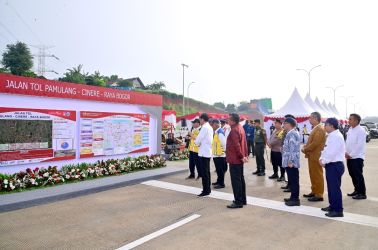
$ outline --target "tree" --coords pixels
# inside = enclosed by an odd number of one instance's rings
[[[150,84],[145,87],[148,89],[154,91],[159,91],[166,87],[165,83],[162,81],[158,82],[156,81],[152,84]]]
[[[99,71],[95,71],[95,73],[90,75],[86,77],[85,76],[85,81],[87,85],[100,86],[106,86],[106,82],[103,76],[102,77]]]
[[[240,103],[238,107],[238,111],[240,112],[244,112],[249,111],[250,107],[250,104],[248,102],[244,101],[240,102]]]
[[[236,112],[236,108],[235,104],[228,104],[226,108],[226,111],[230,113],[232,112]]]
[[[61,81],[76,83],[84,84],[86,83],[85,80],[88,73],[84,73],[82,70],[83,65],[79,64],[76,68],[74,67],[71,69],[67,69],[67,72],[64,73],[64,77],[58,79]]]
[[[216,107],[223,109],[227,108],[226,107],[223,102],[215,102],[213,106]]]
[[[6,46],[6,50],[2,55],[2,62],[1,62],[6,69],[9,69],[12,74],[17,75],[21,75],[21,76],[27,73],[30,73],[30,71],[33,66],[33,58],[31,53],[29,49],[26,44],[21,42],[17,42],[16,44],[9,44]]]
[[[110,81],[112,81],[113,82],[118,80],[118,78],[119,80],[118,75],[111,75],[110,77]]]

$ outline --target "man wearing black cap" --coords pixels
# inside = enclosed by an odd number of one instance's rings
[[[273,171],[274,171],[273,175],[268,178],[271,179],[278,179],[278,181],[285,181],[285,168],[282,167],[282,141],[283,135],[282,122],[280,119],[276,119],[274,124],[275,128],[275,129],[270,136],[268,145],[271,150],[271,162],[273,166]],[[280,178],[278,175],[278,168],[280,168]]]
[[[192,128],[188,135],[189,140],[190,138],[189,147],[189,165],[190,175],[186,178],[189,179],[194,179],[195,177],[195,168],[197,168],[197,171],[198,175],[197,179],[201,177],[201,172],[199,168],[200,166],[198,153],[199,149],[198,145],[195,144],[195,140],[197,137],[200,131],[200,119],[196,119],[192,121]]]
[[[343,208],[342,201],[341,182],[342,176],[344,172],[344,165],[343,161],[345,156],[345,145],[343,136],[338,129],[338,120],[335,118],[327,118],[325,125],[325,129],[328,135],[325,145],[324,149],[321,153],[321,156],[319,160],[320,165],[325,168],[326,172],[326,177],[328,192],[328,196],[330,205],[322,210],[327,212],[325,215],[329,217],[343,217]]]
[[[211,193],[210,164],[210,159],[212,155],[213,129],[209,123],[209,118],[208,114],[204,113],[200,117],[201,128],[200,132],[195,141],[195,142],[199,147],[199,153],[198,153],[200,160],[200,165],[202,181],[203,191],[197,196],[201,197],[209,195]]]
[[[220,121],[216,119],[213,119],[211,124],[213,128],[214,132],[213,142],[212,147],[212,153],[213,159],[217,174],[218,177],[216,182],[213,185],[215,189],[225,188],[224,178],[226,169],[225,170],[226,163],[225,165],[226,158],[225,160],[226,154],[225,155],[226,145],[226,138],[225,133],[221,127],[220,126]]]
[[[261,123],[259,119],[257,119],[253,122],[255,122],[254,141],[255,145],[255,151],[256,159],[257,169],[253,174],[257,175],[258,176],[265,176],[265,161],[264,156],[265,146],[267,143],[267,138],[265,129],[261,127]]]
[[[281,187],[282,190],[283,188],[283,192],[291,192],[290,187],[290,182],[288,179],[287,185]],[[282,136],[282,147],[283,147],[287,132],[284,128]],[[294,116],[290,114],[286,114],[284,117],[285,119],[290,118],[294,119],[295,121],[295,117]]]

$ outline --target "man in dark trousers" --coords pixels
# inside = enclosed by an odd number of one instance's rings
[[[198,179],[201,177],[200,162],[198,154],[199,148],[195,143],[195,141],[200,131],[200,121],[199,119],[195,119],[192,123],[192,128],[187,137],[190,140],[188,150],[189,148],[189,165],[190,175],[185,179],[194,179],[195,177],[195,168],[197,168],[198,175],[197,178]]]
[[[214,134],[212,148],[212,155],[217,174],[217,180],[213,185],[215,189],[225,188],[224,178],[226,169],[225,170],[226,163],[225,165],[226,158],[225,160],[226,138],[225,133],[221,127],[220,126],[220,121],[216,119],[214,119],[211,124],[214,130]]]
[[[234,200],[232,204],[227,206],[227,207],[232,209],[237,208],[241,208],[247,204],[246,195],[246,191],[244,175],[244,163],[248,162],[248,153],[245,133],[242,127],[239,123],[240,122],[240,118],[238,114],[232,113],[229,118],[229,123],[231,127],[231,131],[227,139],[226,150],[226,159],[230,166],[230,170],[231,182],[234,195]]]
[[[265,129],[261,127],[261,123],[259,119],[257,119],[253,122],[255,122],[254,141],[255,145],[255,152],[256,158],[257,170],[252,173],[258,176],[265,176],[265,161],[264,157],[265,147],[267,143],[267,138]]]
[[[328,134],[325,145],[324,149],[321,153],[321,156],[319,162],[321,166],[325,168],[326,174],[327,185],[329,202],[330,206],[321,209],[328,213],[324,214],[329,217],[343,217],[343,208],[342,197],[341,184],[342,176],[344,172],[344,168],[345,146],[344,138],[338,129],[338,120],[335,118],[328,118],[325,123],[325,129]]]
[[[350,177],[351,176],[354,187],[354,192],[348,194],[349,197],[350,195],[353,199],[358,200],[366,199],[366,188],[363,173],[366,145],[366,133],[364,129],[360,125],[361,117],[357,114],[351,114],[349,118],[349,123],[350,127],[347,133],[346,146],[346,152],[345,157],[347,160],[347,166]]]
[[[254,144],[254,128],[250,122],[249,120],[246,120],[244,125],[243,126],[244,131],[246,135],[247,144],[248,152],[248,156],[252,153],[253,157],[254,156],[254,152],[253,148]]]
[[[201,173],[203,190],[198,196],[200,197],[207,196],[211,193],[211,187],[210,164],[210,159],[212,155],[213,129],[209,123],[209,117],[206,113],[202,113],[200,117],[201,129],[194,143],[199,146],[199,150],[198,155],[200,159],[200,169]]]

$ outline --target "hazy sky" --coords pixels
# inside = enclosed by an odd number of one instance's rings
[[[45,44],[56,46],[48,51],[62,60],[47,59],[47,66],[61,74],[68,68],[82,64],[85,70],[91,73],[97,70],[106,75],[117,74],[123,78],[139,76],[145,84],[163,80],[171,92],[182,93],[182,61],[190,66],[186,71],[186,83],[195,82],[190,89],[190,96],[209,103],[223,101],[227,104],[257,98],[272,97],[274,109],[280,109],[296,86],[303,98],[308,91],[308,75],[296,68],[308,69],[321,63],[311,74],[311,96],[333,102],[333,93],[326,86],[345,85],[337,92],[337,96],[355,96],[349,101],[349,112],[353,111],[356,102],[356,111],[366,115],[378,115],[375,98],[377,98],[378,66],[378,1],[288,1],[268,1],[152,0],[123,1],[119,0],[57,0],[53,1],[45,0],[0,0],[0,51],[4,50],[6,44],[19,40],[31,45]],[[337,97],[336,104],[341,113],[345,115],[345,99]],[[47,78],[56,78],[54,74],[48,73]],[[33,54],[38,52],[32,48]]]

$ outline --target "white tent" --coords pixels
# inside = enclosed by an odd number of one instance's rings
[[[316,97],[315,101],[314,101],[316,105],[320,108],[320,111],[317,112],[320,112],[322,117],[325,118],[325,119],[330,117],[334,117],[334,114],[327,109],[322,105],[317,97]]]
[[[325,110],[328,111],[331,116],[329,117],[334,117],[335,116],[334,112],[330,109],[329,108],[324,99],[322,103],[321,103]]]
[[[306,103],[310,106],[311,106],[313,110],[319,112],[320,114],[323,110],[323,108],[319,107],[312,99],[308,93],[305,98]]]
[[[264,127],[266,130],[268,138],[270,135],[270,126],[274,123],[275,119],[284,119],[285,115],[290,114],[294,116],[297,121],[301,132],[305,124],[308,130],[310,130],[311,126],[309,122],[309,117],[312,112],[315,111],[300,95],[297,89],[295,88],[292,94],[288,100],[285,105],[282,106],[279,110],[272,114],[266,115],[264,118]]]

